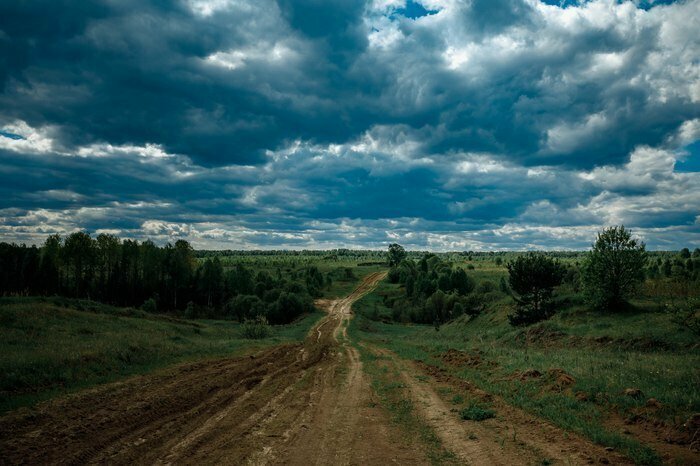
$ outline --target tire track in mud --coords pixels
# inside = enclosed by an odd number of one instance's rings
[[[264,350],[247,357],[228,358],[181,365],[159,373],[135,377],[43,403],[32,409],[20,410],[0,418],[0,464],[62,464],[109,463],[120,464],[209,464],[213,463],[248,464],[282,463],[289,464],[376,464],[390,462],[415,462],[422,455],[416,446],[405,445],[380,408],[370,408],[371,391],[356,350],[344,342],[338,343],[338,334],[347,335],[345,328],[351,316],[351,304],[371,290],[386,274],[374,273],[365,278],[355,291],[345,298],[331,302],[326,316],[312,329],[304,343],[282,345]]]

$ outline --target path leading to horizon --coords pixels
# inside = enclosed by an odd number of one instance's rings
[[[343,299],[318,302],[328,313],[312,329],[303,343],[278,345],[249,356],[202,361],[98,387],[43,403],[31,410],[19,410],[0,419],[0,463],[17,463],[216,464],[286,464],[305,465],[430,464],[428,448],[393,421],[374,393],[357,350],[348,337],[347,326],[352,316],[352,304],[370,291],[386,276],[385,271],[368,275],[352,293]],[[435,381],[414,363],[400,360],[385,349],[366,347],[369,351],[386,361],[386,370],[396,376],[418,415],[448,452],[447,461],[458,464],[529,464],[543,459],[568,464],[583,464],[601,457],[614,458],[600,447],[513,408],[496,403],[500,415],[486,424],[461,420],[438,395]]]

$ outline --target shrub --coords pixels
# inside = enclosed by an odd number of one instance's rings
[[[239,295],[229,301],[226,306],[226,313],[230,318],[234,318],[240,321],[260,315],[265,314],[267,311],[265,304],[261,299],[254,295]]]
[[[263,339],[268,337],[271,333],[271,329],[266,318],[262,315],[258,315],[253,319],[245,319],[241,326],[241,336],[248,339]]]
[[[671,313],[673,321],[680,326],[689,330],[697,336],[700,336],[700,299],[694,298],[696,299],[688,299],[681,303],[677,304],[667,305],[667,311]]]
[[[472,293],[464,298],[462,301],[464,308],[464,313],[468,315],[473,317],[478,315],[482,313],[485,308],[485,302],[482,295],[476,293]]]
[[[509,288],[506,280],[505,277],[501,277],[499,281],[499,289],[502,293],[507,294],[511,291],[510,290]]]
[[[492,281],[488,280],[485,280],[480,282],[476,288],[476,291],[481,294],[484,294],[492,292],[496,290],[496,286]]]
[[[396,267],[392,267],[389,271],[387,277],[389,282],[394,284],[399,283],[400,277],[400,272],[398,268]]]
[[[142,310],[149,313],[156,313],[157,311],[157,304],[155,299],[154,298],[150,298],[144,302],[141,307]]]
[[[189,300],[186,307],[184,316],[188,319],[193,319],[197,317],[197,311],[193,302]]]
[[[459,267],[452,271],[451,276],[451,281],[452,289],[456,291],[459,295],[465,295],[469,293],[474,290],[475,286],[474,280],[467,275],[463,269]]]
[[[484,405],[475,402],[471,402],[468,406],[464,408],[460,411],[460,415],[461,419],[466,420],[480,421],[491,418],[495,417],[495,411]]]

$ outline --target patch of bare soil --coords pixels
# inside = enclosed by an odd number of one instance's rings
[[[614,412],[608,413],[608,418],[605,424],[608,429],[618,431],[625,435],[630,435],[653,448],[661,457],[665,463],[674,464],[700,464],[700,413],[692,416],[688,419],[674,424],[669,424],[658,419],[653,415],[655,411],[662,408],[662,404],[651,398],[644,407],[637,409],[635,413],[625,418]]]
[[[629,460],[616,452],[607,450],[573,433],[565,431],[543,420],[512,406],[437,367],[418,362],[401,361],[392,353],[387,350],[374,348],[376,352],[390,357],[400,372],[402,379],[409,389],[420,414],[433,428],[445,447],[451,451],[465,464],[488,465],[538,464],[545,460],[556,463],[569,464],[630,464]],[[465,395],[469,398],[488,403],[497,412],[494,418],[481,421],[467,421],[460,418],[458,409],[448,403],[439,395],[441,391],[445,393]]]
[[[449,349],[449,350],[437,356],[446,364],[453,367],[462,367],[466,366],[471,367],[477,367],[486,364],[491,365],[495,364],[491,361],[487,362],[482,357],[484,353],[476,349],[470,352],[465,352],[454,349]]]
[[[384,275],[372,274],[349,297],[325,304],[330,313],[314,327],[304,343],[283,345],[261,351],[251,356],[211,360],[177,366],[169,370],[102,386],[40,404],[35,408],[16,411],[0,418],[0,464],[81,464],[85,463],[144,464],[259,464],[274,463],[297,464],[350,464],[421,463],[423,456],[419,446],[405,444],[382,410],[371,402],[372,394],[356,350],[348,345],[338,343],[338,335],[344,335],[352,303],[374,287]]]

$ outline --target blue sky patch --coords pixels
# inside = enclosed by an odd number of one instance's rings
[[[3,137],[15,140],[20,140],[25,139],[23,136],[8,132],[0,130],[0,136]]]
[[[411,19],[415,19],[426,16],[436,14],[440,10],[431,10],[427,9],[419,2],[407,0],[405,7],[396,9],[394,13]]]
[[[675,165],[675,170],[679,172],[700,172],[700,141],[697,141],[685,147],[683,150],[689,154],[682,159],[677,161]]]

